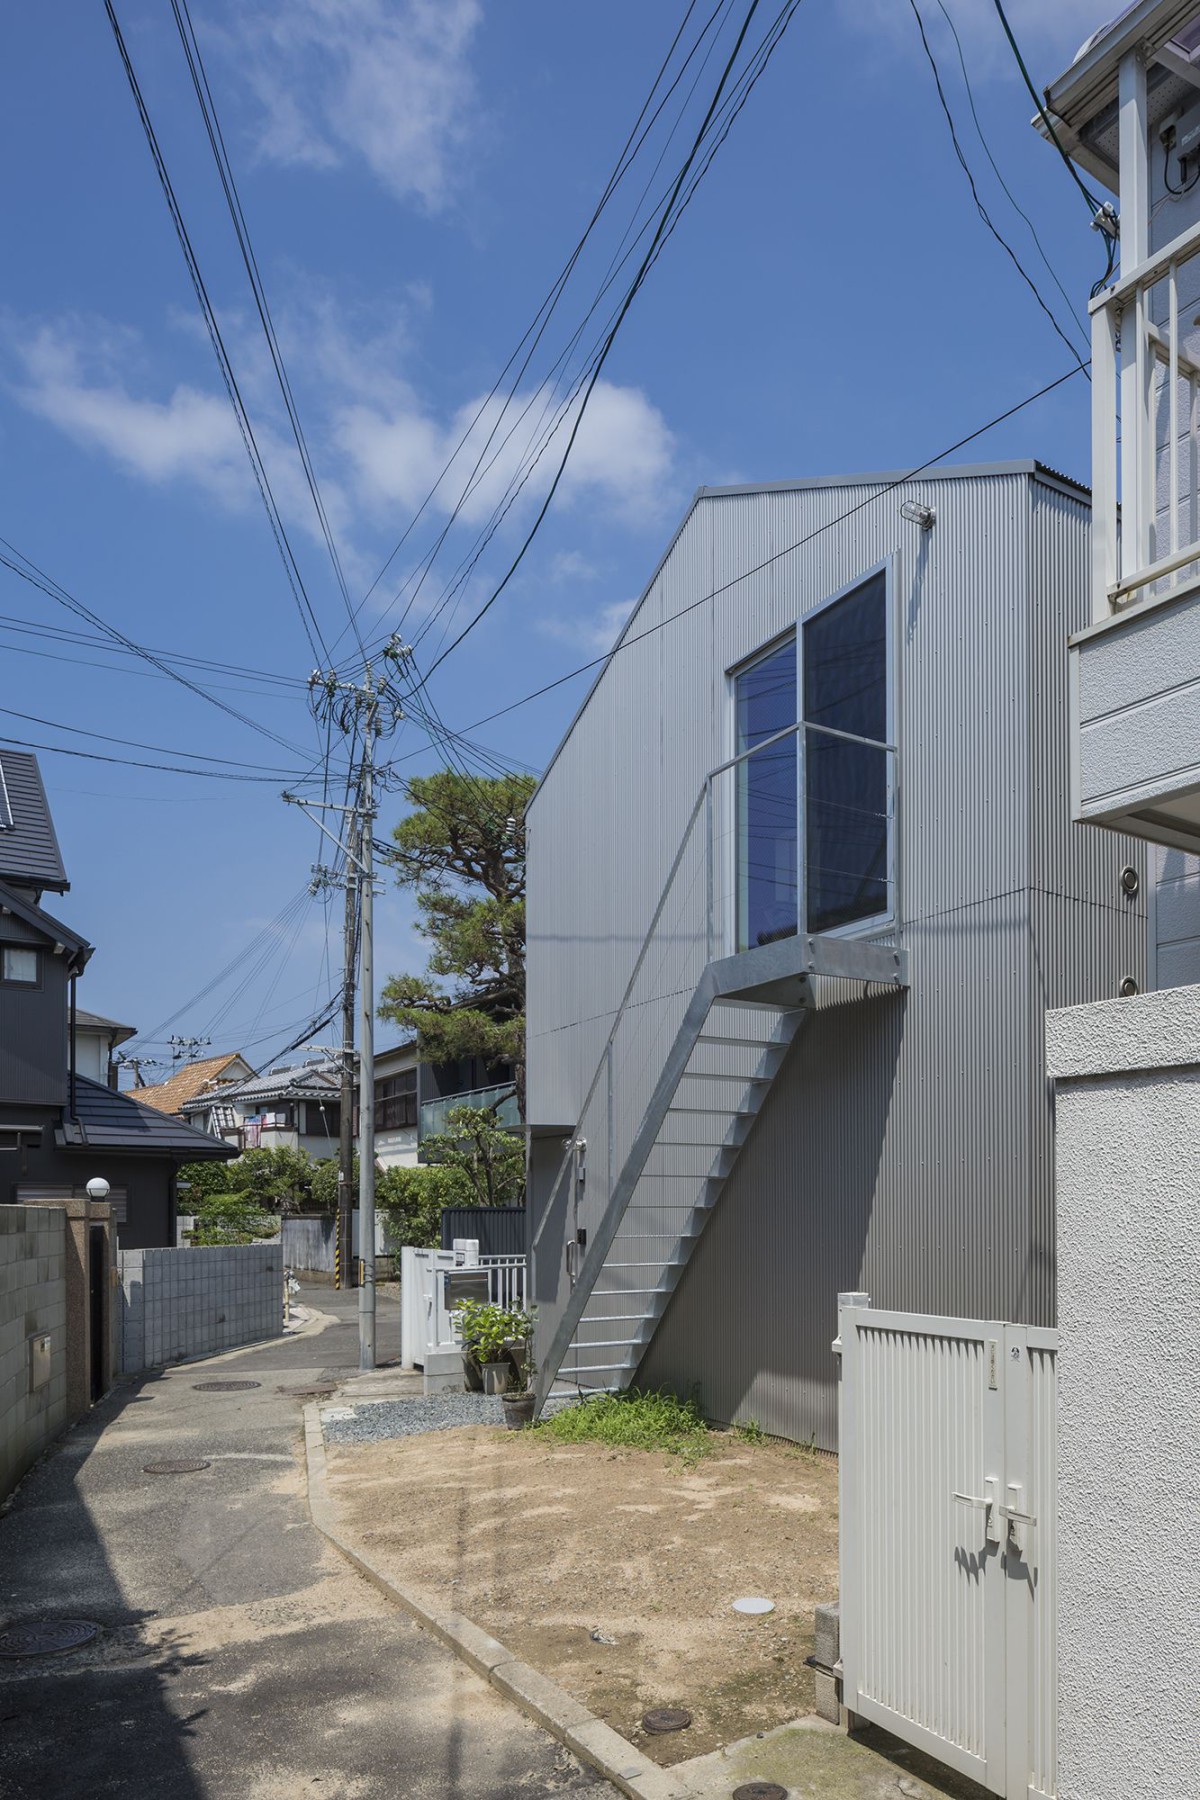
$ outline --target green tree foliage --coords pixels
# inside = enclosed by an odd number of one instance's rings
[[[227,1191],[244,1194],[262,1208],[272,1208],[283,1213],[295,1213],[311,1203],[314,1162],[304,1151],[281,1146],[276,1148],[257,1148],[248,1150],[224,1170],[224,1186]]]
[[[178,1171],[178,1186],[185,1190],[179,1193],[179,1210],[184,1213],[194,1212],[202,1196],[228,1193],[232,1186],[229,1163],[213,1159],[181,1165]]]
[[[386,1215],[394,1241],[419,1248],[439,1248],[441,1244],[441,1211],[443,1207],[464,1203],[455,1172],[441,1168],[416,1166],[412,1167],[394,1167],[377,1172],[376,1197],[377,1208]]]
[[[425,975],[395,974],[384,987],[379,1014],[415,1035],[423,1062],[447,1062],[470,1057],[513,1064],[520,1115],[525,1116],[524,1043],[525,1013],[525,811],[535,785],[533,777],[468,778],[448,770],[408,780],[403,793],[414,810],[396,826],[390,859],[400,885],[414,891],[420,915],[419,930],[432,946]]]
[[[463,1106],[448,1109],[445,1132],[428,1136],[422,1141],[421,1154],[426,1163],[455,1176],[460,1196],[444,1203],[489,1206],[523,1205],[525,1174],[525,1152],[522,1136],[497,1126],[492,1109]]]
[[[279,1217],[261,1208],[252,1195],[245,1192],[201,1194],[193,1209],[196,1215],[196,1224],[191,1234],[193,1244],[201,1246],[249,1244],[256,1239],[271,1237],[279,1233],[280,1225]]]

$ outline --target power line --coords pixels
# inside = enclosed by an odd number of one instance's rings
[[[922,463],[887,482],[881,488],[792,543],[702,595],[659,622],[638,633],[624,636],[609,650],[589,660],[505,706],[473,722],[465,731],[474,731],[503,717],[589,671],[607,664],[620,652],[642,641],[806,545],[824,533],[877,502],[1076,377],[1081,372],[1077,367],[1070,369],[952,444],[936,452]]]
[[[199,265],[114,8],[113,0],[105,0],[105,8],[153,161],[228,396],[313,657],[331,660],[279,509]]]
[[[110,734],[76,726],[0,706],[0,714],[30,722],[48,728],[66,731],[74,735],[82,735],[128,748],[137,748],[171,756],[178,756],[247,771],[247,765],[242,759],[231,759],[208,753],[199,753],[126,739]],[[283,776],[289,779],[291,772],[283,768],[267,769],[256,768],[255,773],[265,778]]]
[[[431,664],[425,680],[457,649],[500,597],[522,562],[548,511],[560,483],[585,416],[588,403],[621,327],[650,268],[690,169],[700,150],[761,0],[751,0],[744,19],[698,133],[675,183],[648,250],[628,290],[583,391],[577,413],[553,479],[531,526],[500,582],[462,630]],[[795,0],[790,11],[794,11],[800,0]]]
[[[1087,372],[1080,354],[1011,245],[996,226],[981,197],[974,176],[959,139],[955,122],[943,84],[939,67],[927,35],[925,24],[916,0],[908,0],[916,21],[924,51],[932,73],[940,105],[948,127],[956,157],[967,180],[975,206],[980,218],[992,236],[1008,257],[1061,340],[1083,369]]]
[[[242,782],[267,783],[277,787],[279,778],[275,775],[244,774],[152,762],[71,748],[59,745],[41,743],[22,737],[0,736],[0,743],[61,755],[67,755],[99,762],[144,768],[212,779]]]
[[[309,491],[345,607],[361,651],[363,647],[347,585],[279,343],[214,100],[187,0],[171,0],[172,9],[239,247],[303,469]]]
[[[1035,87],[1009,21],[1001,0],[994,0],[995,9],[1025,84],[1051,140],[1089,208],[1094,220],[1100,216],[1113,217],[1112,203],[1101,202],[1084,183],[1077,168],[1062,143],[1042,97]]]
[[[92,610],[9,541],[0,535],[0,543],[11,555],[0,554],[0,563],[55,601],[122,645],[128,652],[149,662],[160,671],[250,729],[260,733],[291,753],[301,755],[305,753],[276,732],[221,700],[188,676],[171,667],[160,655],[135,642]]]
[[[1047,254],[1033,221],[1021,206],[1007,183],[994,155],[980,119],[960,35],[944,0],[937,0],[938,7],[953,37],[966,95],[978,137],[998,182],[1011,205],[1025,224],[1044,265],[1080,329],[1086,343],[1090,342],[1088,328]]]

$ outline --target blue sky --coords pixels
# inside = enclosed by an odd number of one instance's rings
[[[45,754],[41,760],[73,884],[58,910],[98,945],[80,1003],[140,1026],[212,1036],[214,1049],[280,1045],[329,990],[325,905],[318,898],[279,918],[319,855],[313,825],[277,797],[285,777],[229,783],[167,772],[176,750],[229,759],[238,773],[304,769],[318,752],[301,685],[313,662],[222,386],[101,5],[16,10],[0,75],[8,275],[0,315],[0,533],[128,637],[157,649],[238,666],[242,676],[192,669],[195,678],[290,742],[286,751],[143,664],[11,624],[86,630],[52,601],[0,567],[2,704],[53,723],[0,718],[3,734],[149,760],[148,770]],[[430,686],[445,723],[460,730],[607,647],[696,486],[915,465],[1072,366],[1068,351],[978,217],[953,152],[908,0],[806,0],[624,323],[547,521],[506,593]],[[368,639],[398,622],[395,601],[462,489],[442,469],[581,232],[686,8],[683,0],[196,0],[192,13],[351,596],[360,599],[431,488],[435,497],[360,615]],[[332,648],[346,619],[283,415],[169,7],[121,0],[117,11],[324,636]],[[534,404],[462,514],[403,626],[425,660],[488,594],[531,523],[554,457],[540,463],[454,603],[432,616],[548,404],[550,370],[590,305],[643,192],[668,185],[744,8],[737,0],[682,126],[652,180],[664,127],[628,175],[567,291],[499,435]],[[1081,316],[1102,256],[1077,189],[1028,123],[1031,108],[986,0],[949,0],[991,150]],[[1079,377],[966,452],[970,460],[1031,454],[1086,479],[1089,389]],[[1076,341],[1067,306],[985,160],[938,0],[919,0],[969,160],[991,213]],[[1057,74],[1105,13],[1090,0],[1011,0],[1009,11],[1039,82]],[[584,677],[480,730],[491,749],[533,769],[545,763],[586,686]],[[404,899],[381,903],[379,968],[419,967],[424,955]],[[183,1005],[261,932],[264,954],[189,1008]],[[413,770],[441,760],[413,721],[394,745]]]

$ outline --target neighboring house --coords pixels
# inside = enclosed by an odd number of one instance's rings
[[[498,1125],[519,1129],[515,1091],[508,1066],[487,1065],[477,1058],[437,1064],[418,1062],[415,1042],[377,1052],[375,1060],[376,1140],[377,1159],[382,1167],[416,1165],[420,1160],[420,1143],[428,1136],[444,1131],[449,1110],[457,1106],[493,1109]]]
[[[239,1053],[223,1053],[213,1057],[191,1061],[182,1065],[163,1083],[141,1087],[134,1090],[139,1101],[160,1111],[183,1118],[185,1104],[225,1086],[235,1085],[255,1075],[255,1071]]]
[[[375,1052],[375,1131],[376,1159],[381,1167],[414,1166],[418,1163],[419,1112],[419,1086],[428,1079],[428,1065],[418,1065],[415,1044],[410,1042]]]
[[[93,1176],[107,1179],[122,1248],[166,1246],[175,1242],[175,1177],[180,1163],[197,1157],[229,1155],[227,1149],[74,1068],[69,1025],[75,982],[93,953],[90,944],[41,905],[44,893],[64,894],[69,886],[36,758],[27,752],[0,749],[0,1202],[81,1197]]]
[[[770,1433],[836,1444],[836,1294],[864,1289],[878,1307],[1051,1324],[1055,1311],[1052,1111],[1042,1051],[1045,1009],[1143,987],[1148,963],[1145,850],[1132,838],[1079,831],[1063,806],[1070,761],[1066,642],[1090,615],[1087,490],[1031,461],[934,472],[700,491],[528,809],[528,1093],[533,1281],[542,1390],[559,1373],[588,1387],[698,1383],[707,1411],[722,1420],[754,1416]]]
[[[337,1155],[340,1129],[340,1071],[337,1063],[317,1058],[298,1065],[284,1065],[244,1080],[206,1088],[182,1104],[183,1115],[196,1127],[242,1151],[258,1148],[286,1148],[303,1151],[317,1160]]]
[[[118,1047],[136,1036],[136,1029],[87,1011],[77,1006],[73,1016],[73,1038],[76,1073],[116,1090],[119,1088],[119,1068],[114,1057]]]

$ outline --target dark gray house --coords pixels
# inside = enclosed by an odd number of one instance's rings
[[[175,1176],[181,1162],[235,1154],[228,1147],[76,1070],[74,1051],[75,984],[93,952],[89,943],[42,906],[45,893],[64,894],[69,886],[37,760],[30,753],[0,748],[0,1203],[81,1196],[92,1177],[106,1178],[122,1248],[167,1246],[175,1242]]]
[[[867,1290],[878,1307],[1051,1325],[1055,1314],[1052,1112],[1042,1044],[1046,1009],[1138,991],[1152,966],[1145,845],[1071,824],[1067,637],[1090,617],[1088,492],[1032,461],[934,472],[700,491],[541,782],[528,813],[528,1089],[532,1271],[542,1389],[559,1373],[585,1387],[698,1384],[708,1413],[831,1447],[836,1439],[836,1295]]]

